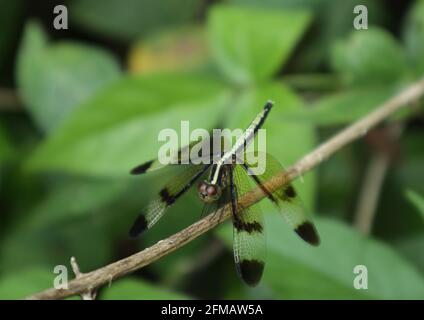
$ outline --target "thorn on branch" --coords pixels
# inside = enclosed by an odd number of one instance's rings
[[[87,291],[80,294],[82,300],[95,300],[97,295],[97,290],[90,288],[89,287]],[[71,266],[76,278],[80,278],[83,274],[80,270],[75,257],[71,257],[70,262]]]

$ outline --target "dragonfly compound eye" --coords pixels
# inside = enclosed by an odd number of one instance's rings
[[[208,196],[215,197],[218,193],[218,189],[216,185],[208,185],[206,189],[206,194],[207,192]]]
[[[216,200],[220,197],[221,193],[219,186],[203,181],[198,186],[198,192],[199,196],[203,201],[207,203],[212,202]]]
[[[205,181],[201,181],[203,182],[200,182],[197,189],[200,195],[206,196],[207,194],[207,189],[208,185]]]

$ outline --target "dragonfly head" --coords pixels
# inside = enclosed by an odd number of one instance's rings
[[[199,196],[202,201],[206,203],[211,203],[217,200],[218,200],[221,195],[221,188],[216,184],[212,184],[207,181],[203,181],[201,182],[200,182],[197,189],[198,193]]]

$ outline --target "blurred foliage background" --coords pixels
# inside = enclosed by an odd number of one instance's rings
[[[18,298],[52,286],[54,265],[69,264],[70,257],[75,255],[83,272],[92,270],[136,252],[184,228],[199,218],[203,206],[192,191],[174,206],[160,222],[140,239],[132,240],[127,237],[129,227],[141,208],[166,179],[167,173],[155,173],[142,177],[130,177],[129,169],[156,156],[159,145],[157,134],[163,128],[179,128],[181,120],[190,120],[190,128],[212,128],[220,119],[229,128],[244,128],[268,98],[277,103],[266,124],[268,151],[288,166],[343,127],[357,119],[424,74],[424,1],[248,0],[243,1],[147,0],[0,1],[0,298]],[[99,299],[248,298],[267,299],[424,299],[424,153],[422,100],[407,111],[397,114],[381,127],[365,134],[365,138],[342,149],[333,157],[295,183],[305,203],[314,215],[322,241],[320,248],[310,248],[297,238],[269,203],[261,202],[267,224],[268,258],[263,280],[257,288],[248,288],[237,278],[232,255],[231,225],[227,223],[145,268],[100,290]],[[368,7],[369,30],[353,29],[353,6],[363,4]],[[69,16],[69,30],[55,30],[53,8],[59,4],[66,4]],[[368,267],[368,290],[354,290],[354,267],[361,264]],[[357,230],[365,210],[371,218],[370,233]],[[375,181],[376,170],[383,182],[369,192],[369,181]],[[378,195],[375,210],[368,198],[369,193]]]

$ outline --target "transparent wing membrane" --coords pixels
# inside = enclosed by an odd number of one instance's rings
[[[209,165],[187,165],[187,168],[181,173],[175,176],[167,183],[164,186],[159,192],[157,196],[151,200],[141,212],[135,221],[130,231],[130,235],[133,237],[137,236],[145,230],[152,227],[163,215],[169,207],[193,185],[205,172],[208,169]]]
[[[232,168],[232,181],[230,181],[230,186],[232,194],[233,206],[233,231],[234,241],[233,245],[235,264],[240,277],[249,285],[254,286],[260,281],[265,264],[266,248],[266,241],[264,231],[264,223],[259,204],[257,203],[247,208],[240,210],[237,201],[242,195],[252,189],[252,184],[241,165],[235,165],[230,168]]]
[[[181,148],[172,154],[169,159],[156,159],[148,161],[137,166],[131,170],[131,174],[137,175],[142,174],[160,169],[170,164],[192,164],[196,165],[203,164],[209,164],[213,162],[213,160],[221,156],[221,150],[218,146],[219,144],[224,145],[225,138],[218,135],[213,136],[200,140],[195,141]],[[165,160],[169,160],[169,163]]]
[[[283,216],[287,222],[302,239],[313,245],[319,245],[319,237],[315,227],[307,213],[305,207],[292,184],[288,184],[273,193],[269,192],[264,186],[264,182],[265,182],[277,174],[281,173],[284,169],[280,163],[272,156],[266,153],[261,155],[262,159],[266,159],[265,172],[256,175],[258,168],[257,164],[252,162],[253,156],[248,154],[245,155],[245,163],[243,166],[245,170],[249,173],[251,177],[263,191],[272,202],[278,207],[279,211]]]

